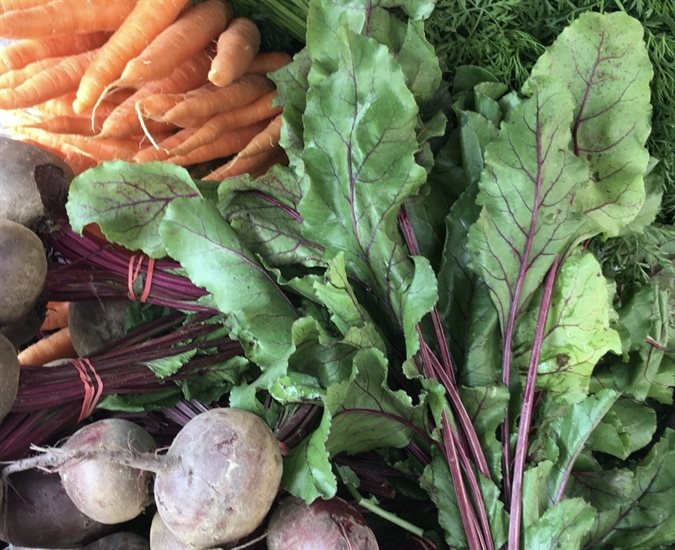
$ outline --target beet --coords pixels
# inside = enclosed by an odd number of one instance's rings
[[[85,514],[101,523],[110,524],[121,523],[134,518],[140,514],[150,502],[149,485],[152,477],[149,472],[144,472],[104,457],[106,452],[135,454],[153,451],[156,447],[154,440],[142,427],[123,419],[111,418],[98,421],[88,425],[73,434],[62,447],[63,451],[82,453],[93,451],[99,453],[99,457],[71,461],[58,470],[67,493],[78,508]]]
[[[267,540],[267,550],[286,550],[291,548],[295,550],[375,550],[379,548],[376,538],[360,513],[352,506],[340,498],[325,500],[319,499],[308,505],[294,497],[287,497],[279,505],[269,522]]]
[[[67,548],[81,545],[97,538],[112,530],[111,526],[101,524],[81,513],[69,498],[62,484],[58,474],[47,474],[34,469],[12,475],[10,479],[11,486],[7,488],[6,496],[7,502],[0,515],[0,538],[13,545],[31,547]]]
[[[12,407],[18,391],[20,369],[18,360],[16,350],[10,341],[0,333],[0,422],[5,417]]]
[[[202,548],[237,540],[253,532],[266,516],[278,491],[282,473],[282,462],[278,443],[269,427],[258,417],[250,412],[229,408],[216,408],[198,415],[188,422],[176,436],[166,456],[170,460],[178,460],[178,464],[157,472],[155,483],[155,499],[158,511],[164,523],[178,538]]]

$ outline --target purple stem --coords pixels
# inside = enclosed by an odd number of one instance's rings
[[[520,544],[522,509],[522,484],[528,445],[529,433],[534,411],[534,401],[537,373],[554,284],[560,262],[560,256],[557,256],[549,269],[544,284],[542,297],[538,313],[531,356],[529,362],[515,452],[510,503],[510,511],[508,537],[508,550],[519,550]]]

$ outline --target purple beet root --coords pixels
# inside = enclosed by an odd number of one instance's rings
[[[379,548],[376,538],[360,513],[352,506],[338,497],[328,500],[319,499],[308,505],[294,497],[287,497],[280,504],[273,514],[268,527],[267,544],[268,550],[286,550],[291,548],[295,550],[375,550]]]

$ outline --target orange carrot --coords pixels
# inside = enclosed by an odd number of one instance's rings
[[[84,116],[75,116],[64,115],[40,119],[31,123],[23,124],[27,127],[36,128],[55,134],[68,133],[79,134],[85,136],[89,136],[94,135],[96,128],[100,128],[103,122],[104,118],[99,115],[94,120],[94,129],[92,129],[92,122],[90,117]]]
[[[64,302],[48,301],[46,308],[46,315],[40,328],[41,331],[50,331],[62,328],[68,326],[68,320],[69,302]]]
[[[0,72],[5,72],[22,68],[38,60],[80,53],[100,47],[107,39],[109,34],[105,32],[96,32],[85,34],[77,34],[40,39],[25,39],[0,49]]]
[[[169,110],[185,100],[187,95],[184,93],[161,93],[151,95],[136,102],[137,108],[142,114],[146,118],[157,120],[164,120],[164,116]]]
[[[175,133],[159,143],[159,147],[149,146],[136,153],[132,158],[133,162],[141,163],[165,160],[169,158],[171,150],[183,141],[188,138],[196,132],[196,128],[186,128]]]
[[[72,107],[75,96],[75,92],[71,92],[58,97],[33,106],[32,109],[38,111],[41,115],[60,116],[77,116]],[[99,116],[109,115],[118,105],[132,95],[137,90],[129,89],[118,89],[99,105],[97,109],[96,115]],[[84,115],[90,115],[92,111],[87,111]]]
[[[13,108],[33,106],[71,91],[75,90],[82,75],[96,53],[96,50],[70,56],[66,56],[56,65],[33,76],[14,89],[0,89],[0,108]]]
[[[210,173],[202,179],[209,181],[222,181],[223,179],[257,171],[264,167],[266,168],[270,162],[276,161],[283,152],[280,147],[276,147],[267,150],[257,155],[245,158],[242,158],[238,153],[234,158]]]
[[[13,88],[18,86],[42,71],[50,68],[56,65],[62,61],[63,57],[55,57],[51,58],[41,59],[31,63],[20,69],[11,70],[0,75],[0,88]]]
[[[225,29],[234,15],[231,6],[221,0],[207,0],[189,9],[177,20],[166,28],[136,57],[127,63],[117,83],[121,86],[127,86],[158,79],[168,76],[176,65],[191,58],[203,49]]]
[[[135,111],[135,104],[145,98],[158,93],[182,93],[199,86],[205,82],[210,62],[209,50],[204,50],[196,56],[180,65],[167,77],[161,80],[150,82],[141,88],[126,100],[107,118],[99,135],[103,137],[123,137],[142,130]]]
[[[217,46],[217,53],[212,62],[212,66],[208,76],[210,82],[218,86],[226,86],[244,74],[250,64],[257,54],[260,46],[260,33],[254,22],[248,18],[240,17],[234,19],[225,31],[219,36]]]
[[[36,365],[40,366],[55,360],[76,357],[76,353],[73,347],[70,335],[69,327],[65,327],[43,338],[21,351],[18,355],[19,363],[23,365]]]
[[[212,117],[190,138],[174,150],[174,154],[179,155],[205,144],[212,142],[224,131],[239,128],[271,118],[280,113],[283,108],[273,106],[273,101],[276,96],[276,91],[267,94],[247,105],[227,112],[217,114]]]
[[[238,152],[245,147],[247,143],[265,127],[265,123],[258,122],[246,127],[238,128],[228,131],[219,133],[217,137],[212,141],[200,146],[189,150],[184,154],[171,156],[166,161],[184,166],[215,159],[231,155]]]
[[[165,114],[164,120],[182,126],[187,125],[191,119],[209,117],[215,114],[234,109],[250,103],[264,95],[274,90],[274,86],[268,79],[261,76],[252,74],[243,76],[226,87],[220,88],[213,88],[202,94],[187,98]]]
[[[3,13],[10,11],[16,10],[20,10],[40,5],[45,3],[45,0],[0,0],[0,12]]]
[[[174,21],[189,0],[165,0],[161,3],[154,0],[138,0],[132,11],[106,43],[100,48],[99,53],[83,76],[76,94],[76,99],[73,106],[76,113],[81,113],[86,109],[94,105],[106,90],[121,74],[128,62],[136,56],[163,30]],[[167,51],[165,55],[171,55],[175,52]]]
[[[265,129],[252,139],[247,145],[237,156],[239,159],[243,159],[256,156],[276,147],[279,145],[282,121],[282,117],[279,113],[265,128]]]
[[[136,0],[53,0],[34,7],[8,12],[0,15],[0,36],[11,38],[36,38],[50,36],[101,31],[111,31],[118,28],[136,5]]]
[[[107,160],[124,159],[129,159],[142,148],[139,142],[139,138],[117,139],[95,139],[77,134],[55,134],[36,128],[24,127],[20,129],[20,134],[42,145],[63,151],[74,150],[89,156],[100,162]]]
[[[289,64],[292,59],[289,54],[282,52],[266,52],[264,53],[258,53],[252,61],[246,71],[246,74],[254,74],[265,75],[271,72],[273,72]]]

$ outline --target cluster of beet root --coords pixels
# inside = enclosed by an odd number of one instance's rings
[[[339,498],[306,504],[281,490],[283,471],[282,451],[303,435],[291,426],[311,421],[312,412],[306,405],[285,418],[290,422],[270,428],[258,415],[235,408],[194,406],[170,436],[158,429],[151,435],[147,420],[95,411],[97,401],[104,394],[165,391],[168,383],[203,375],[210,365],[242,353],[236,342],[213,336],[215,313],[198,302],[204,292],[172,273],[175,265],[158,263],[156,278],[147,301],[167,307],[167,313],[127,332],[120,330],[122,306],[128,304],[129,287],[125,271],[133,254],[93,236],[79,236],[69,231],[64,215],[64,203],[72,174],[61,160],[34,146],[0,137],[0,153],[6,161],[0,173],[0,275],[4,291],[0,297],[0,458],[6,462],[2,472],[0,539],[17,548],[160,548],[377,549],[375,537],[358,510]],[[70,300],[69,329],[75,357],[50,365],[26,363],[27,351],[50,337],[44,331],[45,305],[50,300]],[[175,376],[160,381],[144,364],[167,353],[180,353],[182,347],[194,349],[202,346],[209,351],[188,361]]]

